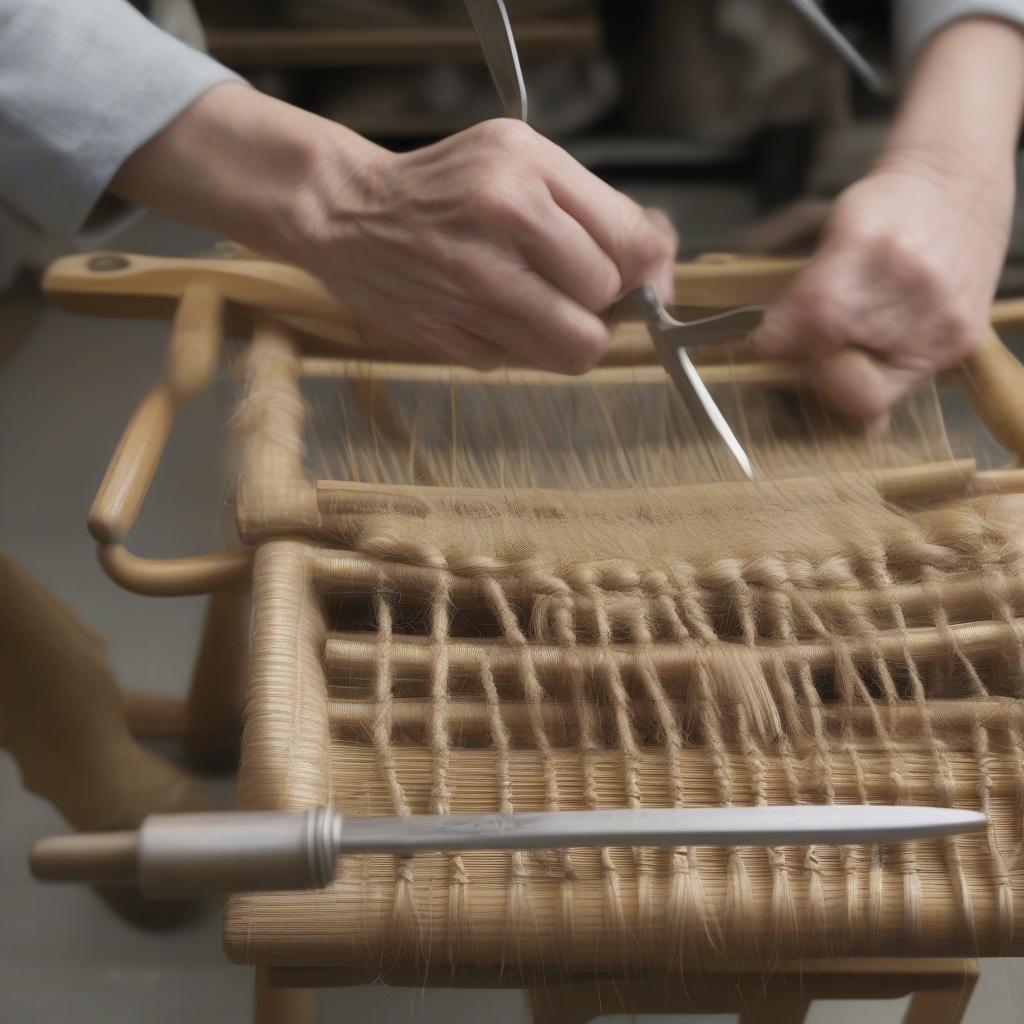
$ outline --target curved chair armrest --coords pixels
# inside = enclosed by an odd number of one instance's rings
[[[106,470],[88,516],[88,529],[99,544],[100,561],[110,577],[127,589],[143,594],[164,595],[196,594],[238,585],[247,577],[251,557],[248,550],[241,549],[183,559],[151,560],[132,555],[122,545],[138,516],[158,466],[178,410],[206,389],[216,372],[222,351],[224,300],[219,292],[206,283],[190,283],[185,289],[175,314],[164,372],[159,382],[142,400],[128,424]]]
[[[110,578],[125,590],[145,596],[185,596],[211,593],[240,587],[247,582],[251,574],[253,551],[249,548],[241,546],[203,555],[168,559],[153,559],[136,556],[118,543],[98,545],[99,561]]]

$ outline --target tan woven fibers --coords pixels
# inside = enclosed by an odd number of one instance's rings
[[[247,397],[239,412],[241,526],[260,545],[255,568],[252,667],[241,780],[245,806],[300,808],[331,801],[349,815],[597,807],[897,802],[982,808],[991,818],[987,833],[890,847],[634,850],[356,857],[339,862],[334,883],[325,893],[240,896],[229,900],[225,929],[228,952],[237,960],[290,965],[413,965],[425,973],[456,967],[642,971],[727,961],[865,953],[1010,953],[1024,949],[1024,878],[1019,861],[1024,797],[1024,548],[1020,499],[968,496],[972,474],[953,467],[932,396],[902,410],[886,433],[854,436],[775,395],[735,394],[733,413],[769,482],[733,483],[671,405],[671,393],[634,386],[474,384],[467,390],[439,377],[408,394],[363,372],[348,374],[342,424],[305,435],[309,414],[300,389],[302,365],[282,331],[268,327],[257,336],[247,370]],[[878,474],[921,466],[940,462],[941,489],[887,502]],[[333,400],[311,391],[314,420]]]

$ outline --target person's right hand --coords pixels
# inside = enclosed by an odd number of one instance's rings
[[[580,373],[593,366],[606,348],[609,332],[602,316],[620,295],[650,280],[668,301],[676,239],[667,221],[600,181],[560,148],[521,122],[503,119],[483,123],[433,145],[402,155],[378,149],[339,189],[340,202],[313,211],[308,233],[316,240],[302,261],[368,324],[390,336],[416,342],[446,361],[483,368],[495,367],[507,358],[557,372]]]
[[[418,344],[445,360],[487,369],[511,359],[554,371],[579,374],[594,365],[608,344],[608,330],[603,315],[620,295],[650,280],[668,300],[676,239],[664,216],[643,209],[590,173],[564,151],[519,121],[501,119],[483,123],[428,147],[395,155],[342,127],[234,82],[210,90],[125,162],[111,186],[122,197],[216,231],[266,254],[294,262],[323,280],[369,329],[402,342]]]

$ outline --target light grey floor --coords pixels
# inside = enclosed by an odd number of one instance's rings
[[[144,599],[121,592],[100,571],[84,526],[86,510],[107,459],[134,404],[159,371],[165,330],[161,325],[80,318],[40,305],[26,337],[0,366],[0,535],[3,545],[105,635],[120,678],[131,686],[167,693],[181,692],[190,666],[203,604],[195,599]],[[0,1024],[119,1024],[123,1022],[243,1022],[249,1020],[251,972],[228,964],[220,951],[218,912],[213,906],[199,921],[169,934],[144,934],[120,922],[87,890],[33,885],[26,868],[26,851],[33,840],[64,828],[49,807],[23,791],[11,761],[0,754]],[[228,398],[225,389],[202,399],[182,417],[131,543],[136,550],[158,556],[210,550],[233,536],[221,453]],[[316,1004],[318,1021],[432,1022],[486,1019],[495,1024],[526,1020],[519,992],[413,991],[369,987],[321,993]],[[1024,968],[1013,962],[988,961],[967,1018],[969,1024],[1013,1024],[1024,1019]],[[808,1019],[813,1023],[896,1024],[905,1005],[903,1001],[818,1003]],[[191,253],[207,244],[201,235],[151,220],[137,227],[120,245],[138,251]],[[232,799],[230,782],[212,786],[226,804]]]

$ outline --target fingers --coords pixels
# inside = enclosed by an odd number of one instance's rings
[[[988,324],[990,307],[1005,249],[1006,210],[993,219],[980,216],[976,197],[959,185],[946,186],[932,175],[896,166],[876,170],[849,188],[836,200],[819,254],[768,313],[752,340],[761,355],[806,360],[810,376],[825,400],[851,415],[868,415],[890,406],[919,382],[958,363],[979,346]]]
[[[830,267],[808,270],[785,297],[769,309],[752,340],[753,348],[765,357],[804,360],[810,381],[825,403],[845,415],[865,418],[883,412],[929,375],[929,364],[900,358],[899,344],[914,327],[906,325],[902,304],[887,305],[879,287],[870,290],[878,304],[871,311],[857,306],[857,294],[843,291],[844,272],[839,268],[832,277]]]
[[[918,375],[883,363],[864,350],[853,347],[844,347],[812,359],[808,364],[808,375],[812,385],[824,402],[840,413],[857,418],[867,418],[880,415],[901,398],[918,382]]]
[[[543,279],[588,310],[598,312],[607,309],[621,293],[622,283],[618,267],[580,223],[549,199],[535,222],[521,232],[517,241],[519,250],[530,267]]]
[[[674,261],[678,240],[666,216],[648,213],[626,196],[600,180],[556,146],[559,156],[553,160],[548,186],[555,202],[584,228],[619,269],[622,294],[650,281],[657,280],[661,289],[666,287],[666,269]]]
[[[644,213],[649,222],[669,240],[670,248],[666,257],[655,270],[650,280],[662,302],[671,303],[674,299],[674,271],[676,254],[678,249],[678,236],[666,212],[657,208],[646,208]]]
[[[858,291],[844,267],[821,258],[800,275],[781,299],[769,307],[760,325],[751,338],[751,343],[758,353],[769,358],[797,358],[836,350],[849,343],[846,326],[851,319],[848,299]]]
[[[543,370],[574,375],[584,373],[597,364],[607,347],[609,336],[607,326],[597,314],[571,299],[526,267],[509,267],[504,274],[501,292],[491,297],[492,312],[479,329],[481,334],[522,361]]]
[[[449,325],[447,329],[435,336],[434,343],[429,346],[434,353],[453,365],[463,366],[480,371],[490,371],[496,369],[507,361],[507,352],[502,348],[484,339],[463,327],[456,325]]]
[[[665,217],[648,213],[585,170],[562,150],[520,122],[497,120],[379,164],[347,213],[332,220],[332,273],[324,276],[370,321],[400,329],[443,357],[469,365],[495,365],[497,349],[524,363],[561,373],[582,373],[597,363],[608,343],[608,328],[601,317],[621,293],[651,279],[667,298],[676,239]]]

